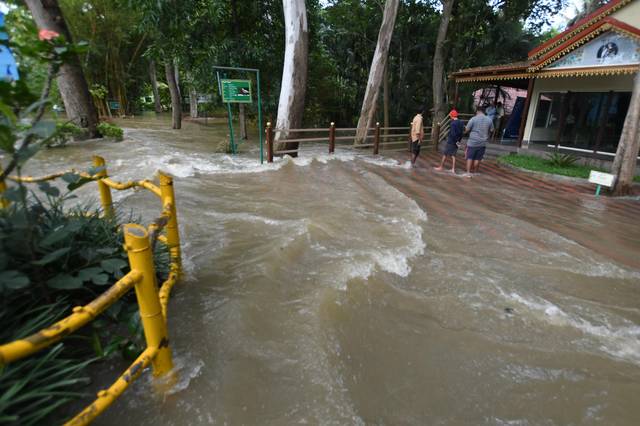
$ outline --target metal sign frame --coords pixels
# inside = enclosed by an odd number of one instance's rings
[[[220,74],[220,71],[256,72],[257,90],[258,114],[258,132],[260,144],[260,163],[263,164],[264,160],[264,136],[262,130],[262,110],[260,82],[260,69],[237,67],[215,66],[212,68],[215,69],[218,83],[219,92],[222,98],[222,86]],[[231,103],[222,101],[227,104],[228,122],[230,133],[231,145],[233,154],[236,154],[237,149],[234,138],[231,108]]]

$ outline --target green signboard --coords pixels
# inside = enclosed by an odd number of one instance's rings
[[[230,103],[252,103],[251,80],[223,79],[220,81],[222,94],[221,92],[223,102]]]
[[[120,108],[120,103],[117,101],[108,101],[109,107],[112,110],[119,110]]]

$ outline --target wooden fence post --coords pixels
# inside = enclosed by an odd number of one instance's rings
[[[378,155],[379,151],[380,135],[380,123],[376,122],[374,143],[373,152],[374,155]]]
[[[329,154],[333,154],[335,149],[335,123],[331,121],[329,131]]]
[[[266,135],[267,157],[267,162],[272,164],[273,160],[273,130],[271,126],[271,122],[267,122],[266,129]]]

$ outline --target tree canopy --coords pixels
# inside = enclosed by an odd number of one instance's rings
[[[284,51],[284,28],[282,2],[278,0],[239,1],[233,0],[59,0],[74,39],[88,41],[89,47],[81,59],[90,87],[106,91],[102,96],[119,102],[123,113],[130,114],[153,108],[148,101],[152,95],[148,69],[150,61],[162,62],[174,57],[179,67],[179,82],[183,99],[193,87],[198,93],[212,95],[213,106],[220,106],[213,65],[241,66],[261,69],[265,117],[274,120],[277,108]],[[306,0],[309,29],[308,78],[304,120],[306,125],[325,124],[332,120],[340,125],[353,125],[357,121],[385,4],[382,0]],[[445,73],[462,68],[522,59],[531,48],[549,35],[547,22],[564,4],[565,0],[460,0],[455,3],[445,48]],[[400,4],[389,52],[388,77],[391,122],[407,122],[417,106],[432,107],[431,83],[433,55],[442,6],[438,0],[402,0]],[[23,22],[28,13],[20,6],[10,12],[9,22]],[[20,31],[28,33],[34,29],[22,23]],[[377,115],[382,116],[382,108],[378,108]]]

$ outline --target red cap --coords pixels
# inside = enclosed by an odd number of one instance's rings
[[[450,111],[449,115],[451,118],[455,118],[458,117],[458,113],[455,109]]]

